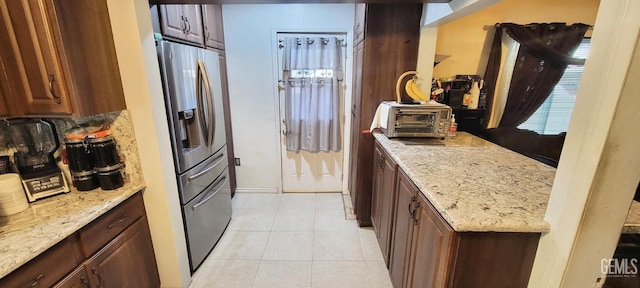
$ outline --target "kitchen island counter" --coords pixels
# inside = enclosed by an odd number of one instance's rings
[[[443,140],[435,139],[390,139],[379,133],[374,133],[375,138],[390,155],[453,229],[458,232],[548,232],[551,226],[544,220],[544,216],[555,174],[556,169],[552,167],[467,133],[459,132],[456,137]]]
[[[544,217],[556,169],[520,154],[464,132],[459,132],[456,137],[443,140],[437,139],[390,139],[379,133],[374,133],[375,138],[397,163],[456,232],[547,232],[551,229]],[[633,201],[621,232],[627,234],[640,234],[640,202]]]
[[[84,192],[73,191],[69,193],[54,196],[31,203],[29,208],[23,212],[5,217],[0,217],[0,267],[0,278],[2,278],[94,220],[146,187],[143,181],[137,181],[133,183],[127,183],[122,187],[115,190],[105,191],[100,189]]]

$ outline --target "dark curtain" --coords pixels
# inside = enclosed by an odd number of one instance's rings
[[[486,104],[487,110],[485,111],[485,115],[484,119],[489,119],[491,115],[491,108],[493,104],[494,95],[499,73],[502,51],[502,29],[496,28],[489,56],[486,70],[483,79],[485,80],[484,85],[487,92]],[[485,121],[485,129],[489,122],[489,121]]]
[[[547,98],[564,73],[568,64],[583,64],[584,60],[572,58],[570,56],[581,42],[585,33],[590,26],[583,24],[574,24],[568,26],[564,23],[535,24],[521,25],[509,23],[504,23],[500,25],[510,37],[519,42],[520,46],[511,81],[505,108],[499,127],[516,127],[528,119],[540,106]]]

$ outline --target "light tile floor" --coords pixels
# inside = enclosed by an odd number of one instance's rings
[[[283,288],[294,287],[333,288],[337,287],[354,288],[388,288],[392,287],[374,232],[371,228],[359,228],[355,220],[346,220],[342,195],[338,193],[303,193],[267,194],[246,194],[236,194],[233,200],[234,215],[225,233],[217,245],[193,276],[191,288],[204,288],[223,287],[227,288],[256,287]]]

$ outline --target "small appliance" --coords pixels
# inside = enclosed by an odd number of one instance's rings
[[[387,123],[381,123],[381,130],[388,138],[399,137],[419,137],[446,138],[449,127],[452,111],[451,107],[432,101],[422,105],[410,104],[401,104],[391,101],[386,101],[381,103],[380,107],[383,114],[382,121]]]
[[[12,119],[6,121],[12,146],[16,149],[14,156],[14,161],[23,183],[29,202],[32,202],[42,198],[61,193],[67,193],[70,191],[66,180],[58,165],[54,155],[60,145],[53,124],[42,119]]]

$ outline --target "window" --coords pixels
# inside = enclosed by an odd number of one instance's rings
[[[556,134],[567,131],[568,126],[584,67],[583,65],[569,65],[553,91],[545,101],[532,116],[517,128],[531,130],[541,134]],[[586,58],[589,52],[590,38],[585,38],[575,51],[572,57],[579,58]]]

